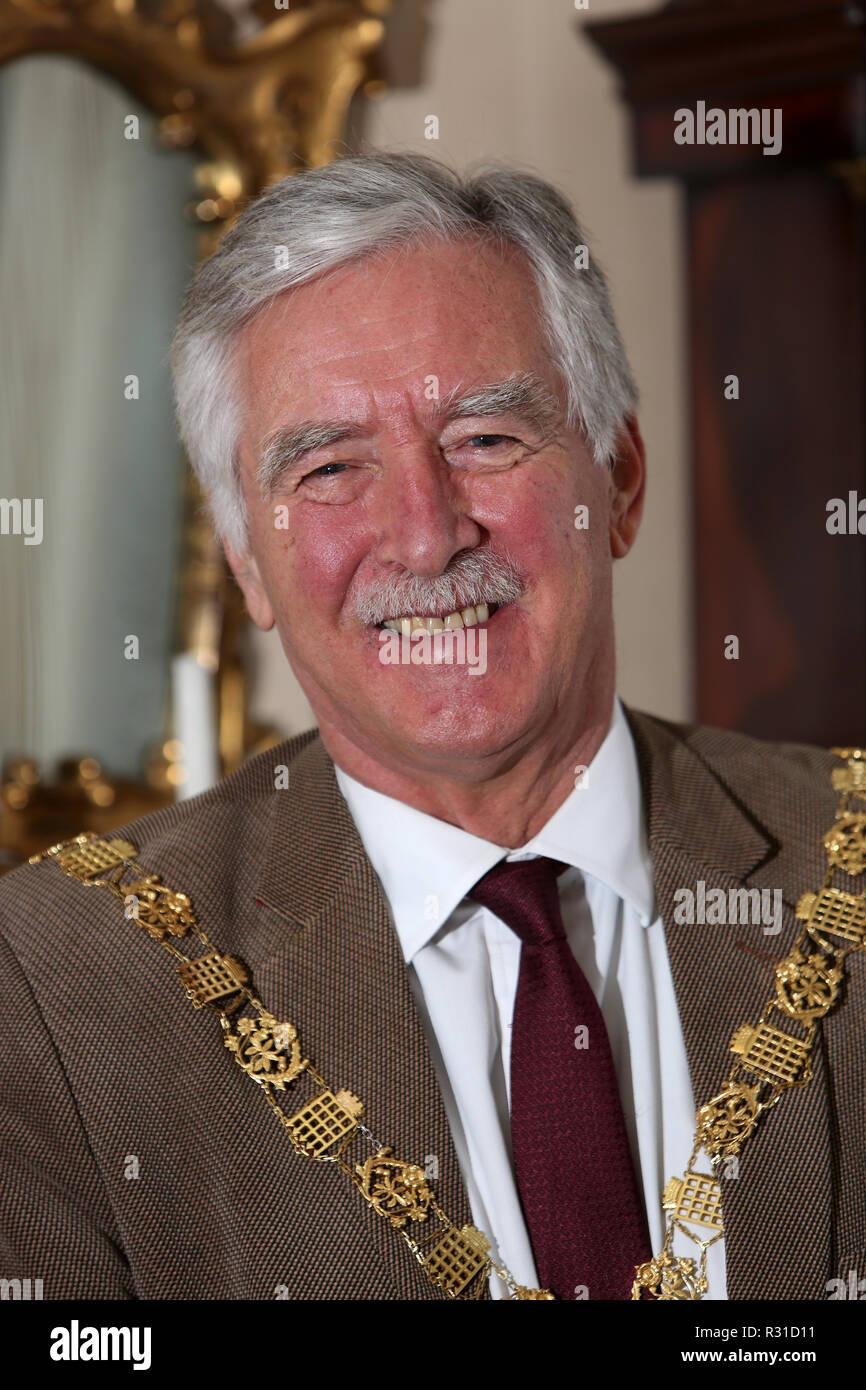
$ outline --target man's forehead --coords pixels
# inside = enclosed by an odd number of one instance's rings
[[[266,415],[270,425],[350,414],[356,419],[386,413],[418,413],[431,417],[442,415],[441,403],[476,389],[531,375],[557,394],[559,383],[539,317],[534,282],[520,255],[477,244],[434,243],[340,269],[277,297],[249,326],[239,354],[243,389],[256,414]],[[489,275],[480,275],[479,255]]]
[[[306,358],[295,366],[331,356],[337,343],[348,348],[362,340],[366,350],[384,351],[416,342],[423,353],[425,343],[434,351],[436,340],[445,337],[455,349],[462,339],[476,344],[486,336],[510,336],[525,342],[528,333],[542,335],[536,287],[525,258],[516,249],[488,245],[473,239],[459,242],[435,242],[407,246],[369,256],[336,268],[304,284],[279,293],[250,320],[243,332],[246,350],[260,357],[302,345]]]

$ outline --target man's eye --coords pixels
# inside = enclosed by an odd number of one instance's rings
[[[443,449],[445,457],[453,467],[470,471],[501,470],[513,467],[525,457],[528,446],[517,437],[505,433],[484,431],[468,436],[463,436]]]
[[[323,465],[313,470],[305,476],[305,480],[314,477],[330,477],[335,476],[341,471],[348,467],[348,464],[336,462]]]
[[[515,442],[512,437],[501,434],[486,434],[473,435],[467,442],[474,447],[487,448],[493,447],[498,444],[504,441]]]

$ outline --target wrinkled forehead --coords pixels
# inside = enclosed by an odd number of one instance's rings
[[[279,413],[304,417],[326,410],[383,406],[409,394],[419,401],[435,399],[456,390],[531,372],[556,391],[558,384],[532,271],[524,255],[514,247],[474,239],[455,242],[432,241],[409,245],[347,264],[276,297],[243,328],[236,345],[236,370],[249,424],[272,428]]]

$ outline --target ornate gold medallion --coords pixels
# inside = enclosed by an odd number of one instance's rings
[[[433,1193],[427,1182],[424,1170],[417,1165],[395,1158],[392,1149],[386,1146],[381,1148],[364,1163],[355,1165],[361,1191],[367,1200],[380,1215],[387,1217],[397,1229],[401,1229],[410,1221],[426,1221],[433,1198]]]
[[[453,1297],[461,1292],[482,1273],[486,1274],[489,1264],[489,1241],[475,1226],[467,1225],[458,1230],[450,1227],[438,1241],[422,1263],[430,1279]]]
[[[320,1158],[337,1145],[341,1154],[353,1137],[364,1108],[358,1097],[343,1089],[334,1094],[326,1088],[298,1112],[284,1119],[291,1142],[297,1150],[313,1158]]]
[[[841,967],[828,962],[829,958],[820,952],[815,952],[807,956],[799,950],[795,950],[776,967],[777,997],[780,1007],[789,1015],[806,1024],[824,1015],[835,1004],[844,975]]]
[[[233,995],[237,995],[250,980],[245,966],[237,959],[219,952],[214,952],[195,960],[186,961],[178,967],[178,973],[185,987],[187,995],[195,1008],[213,1004]]]
[[[184,936],[189,929],[196,926],[196,919],[187,895],[173,891],[162,884],[158,876],[150,875],[125,883],[126,896],[136,898],[135,912],[130,914],[154,939],[161,940],[168,934],[178,937]]]
[[[718,1231],[722,1231],[721,1196],[719,1185],[713,1177],[689,1170],[682,1178],[671,1178],[663,1191],[662,1207],[674,1214],[677,1220],[694,1223]]]
[[[302,1058],[296,1027],[288,1023],[281,1023],[270,1014],[263,1012],[257,1017],[244,1017],[236,1021],[236,1032],[227,1032],[223,1043],[233,1054],[239,1065],[256,1081],[282,1090],[308,1067],[308,1061]]]
[[[848,760],[846,767],[833,769],[831,775],[832,786],[840,792],[858,794],[866,797],[866,760],[862,749],[832,749],[833,753]]]
[[[828,953],[838,950],[837,943],[828,937],[838,937],[854,948],[866,945],[866,894],[853,895],[834,888],[826,888],[818,893],[805,893],[798,901],[796,912],[797,918],[808,923],[809,936]]]
[[[830,865],[841,869],[850,876],[856,876],[866,871],[866,814],[846,812],[835,823],[824,837],[824,844]]]
[[[123,839],[105,840],[97,837],[94,832],[85,832],[71,840],[56,844],[42,854],[32,856],[29,862],[35,865],[45,856],[55,859],[66,874],[85,884],[118,867],[124,862],[135,858],[137,851],[133,845]]]
[[[798,1038],[766,1022],[762,1022],[755,1026],[745,1025],[736,1031],[730,1049],[742,1057],[744,1065],[763,1079],[788,1085],[796,1083],[809,1063],[811,1048],[810,1040]]]
[[[698,1137],[710,1158],[735,1156],[757,1122],[759,1111],[757,1089],[735,1080],[697,1111]]]
[[[652,1260],[637,1267],[631,1295],[633,1301],[639,1300],[645,1294],[658,1301],[690,1301],[700,1299],[708,1287],[706,1277],[698,1273],[694,1259],[674,1256],[668,1250],[664,1250]]]

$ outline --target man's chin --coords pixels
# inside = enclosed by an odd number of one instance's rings
[[[497,755],[520,740],[523,722],[506,699],[494,699],[492,691],[484,692],[482,680],[469,683],[478,689],[460,687],[450,692],[450,698],[431,701],[404,699],[393,708],[381,735],[391,752],[399,750],[403,757],[434,769],[448,764]]]

